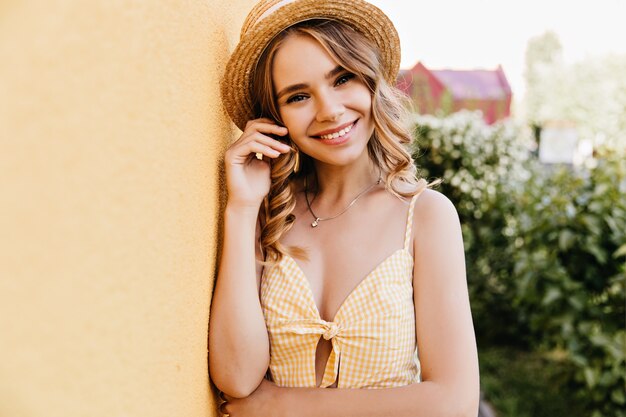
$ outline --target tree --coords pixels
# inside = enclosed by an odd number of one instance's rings
[[[556,34],[549,32],[529,41],[526,52],[526,68],[525,75],[527,87],[525,101],[526,117],[530,125],[538,129],[547,121],[567,121],[575,124],[580,138],[592,140],[596,146],[603,144],[611,147],[626,148],[626,78],[622,76],[626,71],[626,55],[612,55],[589,58],[567,65],[563,62],[561,45]]]
[[[545,82],[556,72],[562,69],[563,63],[562,45],[556,33],[549,31],[539,36],[532,38],[528,41],[525,57],[526,105],[526,116],[531,125],[541,125],[550,115],[546,113],[545,104],[549,99],[549,95],[552,89]]]

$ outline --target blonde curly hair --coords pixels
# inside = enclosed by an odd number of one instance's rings
[[[386,81],[381,69],[379,53],[374,44],[346,24],[329,20],[310,20],[290,27],[270,42],[259,59],[253,75],[253,89],[252,93],[255,117],[268,117],[283,126],[276,102],[272,77],[272,66],[275,54],[286,39],[293,35],[309,36],[318,41],[325,50],[344,68],[358,77],[370,90],[372,97],[372,116],[374,123],[374,132],[368,143],[368,153],[375,166],[380,170],[386,189],[399,198],[411,197],[423,189],[438,184],[441,180],[430,182],[417,178],[417,170],[408,147],[412,140],[412,136],[405,123],[409,107],[408,98]],[[298,258],[306,258],[306,252],[300,247],[286,247],[280,243],[280,239],[292,226],[295,219],[296,194],[303,179],[315,171],[312,159],[301,152],[299,172],[294,172],[295,159],[292,151],[273,160],[271,168],[271,186],[259,213],[260,234],[259,243],[263,260],[258,260],[263,264],[270,265],[280,260],[285,253]],[[293,146],[291,139],[276,138]]]

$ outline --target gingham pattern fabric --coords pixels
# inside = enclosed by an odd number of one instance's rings
[[[383,388],[407,385],[422,380],[416,342],[412,279],[413,275],[413,259],[409,250],[414,205],[419,194],[412,198],[409,206],[404,247],[393,253],[368,274],[343,302],[332,322],[322,320],[314,300],[310,285],[305,275],[293,258],[286,255],[277,263],[264,271],[261,286],[261,302],[270,341],[270,374],[276,385],[288,387],[316,387],[315,354],[320,337],[331,341],[332,349],[324,373],[321,387],[329,387],[337,381],[337,388]]]

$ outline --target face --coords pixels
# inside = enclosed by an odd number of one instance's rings
[[[355,75],[347,71],[325,51],[318,41],[308,36],[300,35],[292,35],[285,39],[276,53],[272,68],[272,75],[279,112],[290,137],[300,150],[319,162],[334,165],[347,165],[367,156],[367,144],[373,132],[374,126],[371,114],[372,100],[368,87]]]

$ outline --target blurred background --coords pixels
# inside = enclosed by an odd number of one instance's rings
[[[448,0],[427,3],[372,0],[395,21],[402,41],[402,69],[396,85],[411,97],[414,108],[413,129],[417,140],[413,152],[422,176],[445,178],[440,190],[454,201],[461,218],[465,243],[468,281],[479,350],[483,404],[482,414],[504,417],[577,416],[593,417],[626,416],[626,68],[626,2],[617,0],[583,1],[470,1]]]

